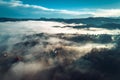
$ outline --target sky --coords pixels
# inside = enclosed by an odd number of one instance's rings
[[[78,18],[95,17],[119,17],[120,15],[120,0],[0,0],[0,17],[4,17],[21,18],[39,18],[43,17],[48,18]]]

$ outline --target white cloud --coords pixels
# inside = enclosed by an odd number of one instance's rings
[[[93,13],[94,17],[116,17],[120,16],[120,9],[97,9],[96,12]]]
[[[58,12],[65,14],[78,15],[78,16],[81,15],[86,15],[84,14],[92,15],[92,17],[119,17],[120,15],[120,9],[88,9],[88,11],[85,9],[86,10],[82,9],[78,11],[76,11],[62,10]]]
[[[62,9],[64,10],[57,9],[47,8],[42,6],[34,5],[27,4],[23,4],[22,1],[18,0],[14,0],[6,1],[1,0],[0,3],[0,4],[5,5],[8,7],[12,8],[16,8],[16,11],[18,7],[20,7],[26,10],[27,9],[29,8],[33,10],[32,13],[30,10],[31,13],[35,15],[38,14],[43,14],[41,13],[46,14],[48,14],[44,16],[46,16],[52,14],[52,17],[55,13],[55,15],[59,15],[61,17],[65,16],[72,17],[77,17],[75,18],[83,17],[83,15],[86,15],[84,17],[116,17],[120,16],[120,9],[81,9],[76,11],[75,9],[75,11],[69,10]],[[23,13],[22,11],[21,14]]]
[[[1,0],[3,1],[0,1],[0,4],[7,4],[11,7],[18,7],[31,8],[39,9],[49,11],[54,11],[54,9],[50,9],[45,7],[35,5],[23,4],[21,1],[17,0],[12,0],[9,2],[5,1]]]
[[[10,34],[27,34],[40,33],[44,33],[55,34],[60,33],[75,34],[111,34],[113,35],[120,34],[120,30],[118,29],[111,30],[102,28],[92,28],[92,27],[88,29],[83,29],[85,28],[79,29],[75,29],[68,27],[62,27],[65,26],[69,26],[80,25],[84,25],[82,24],[67,24],[58,22],[48,21],[19,21],[21,22],[17,21],[19,22],[0,22],[1,29],[0,30],[0,34],[5,34],[9,33]],[[59,27],[53,27],[55,26],[61,26]]]

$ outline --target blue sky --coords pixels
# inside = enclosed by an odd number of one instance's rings
[[[24,18],[38,18],[42,17],[53,18],[76,18],[93,17],[119,17],[120,15],[120,0],[0,0],[0,17],[7,17]]]
[[[24,2],[22,3],[28,4],[26,3],[31,4],[44,6],[50,8],[65,9],[72,9],[70,8],[74,9],[87,8],[120,8],[119,4],[120,6],[120,0],[21,0]]]

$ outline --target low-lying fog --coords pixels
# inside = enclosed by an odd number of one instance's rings
[[[83,34],[120,34],[120,30],[116,29],[112,30],[100,28],[92,28],[94,27],[88,28],[74,29],[71,27],[69,26],[81,26],[82,28],[82,25],[87,25],[85,24],[81,24],[83,23],[77,24],[73,23],[69,24],[60,22],[44,21],[17,21],[15,22],[0,22],[0,34],[6,33],[13,34],[22,34],[22,33],[26,34],[43,33],[41,32],[46,33],[55,33],[53,34],[60,33],[70,33],[74,34],[72,33]],[[65,27],[68,26],[70,27]]]
[[[120,30],[118,29],[109,29],[93,27],[87,28],[82,27],[87,24],[80,23],[78,24],[72,23],[70,24],[62,22],[44,21],[20,21],[12,22],[8,21],[10,22],[0,22],[0,80],[118,80],[120,79],[119,74],[120,76],[120,49],[119,51],[120,45],[119,47],[120,41]],[[80,29],[74,28],[71,26],[77,26],[81,27]]]

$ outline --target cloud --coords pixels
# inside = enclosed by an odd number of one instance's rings
[[[10,6],[8,7],[18,7],[31,8],[43,10],[48,11],[54,11],[54,9],[50,9],[45,7],[35,5],[23,4],[22,1],[16,0],[12,0],[8,2],[6,1],[0,1],[0,4],[6,4]]]
[[[93,13],[94,17],[119,17],[120,15],[120,9],[97,9],[99,10],[95,10],[97,11]]]
[[[75,26],[80,25],[78,26],[83,25],[85,24],[80,23],[82,24],[76,24],[74,23],[70,24],[58,22],[50,21],[19,21],[21,22],[17,21],[19,22],[15,21],[17,22],[0,22],[0,27],[1,25],[0,32],[2,34],[7,34],[5,33],[14,34],[24,34],[39,33],[43,33],[41,32],[46,33],[50,33],[54,34],[61,33],[71,33],[76,34],[74,33],[81,34],[120,34],[120,30],[118,29],[111,30],[102,28],[94,28],[92,27],[88,29],[84,28],[80,29],[74,29],[71,27],[63,27],[66,26]],[[11,25],[13,26],[10,26]]]
[[[0,10],[1,14],[0,16],[3,17],[29,17],[36,18],[41,17],[56,18],[72,18],[87,17],[116,17],[120,16],[120,9],[85,9],[73,10],[57,9],[48,8],[38,5],[24,4],[22,1],[18,0],[14,0],[4,1],[2,0],[0,1],[1,11]],[[5,14],[8,13],[10,14]]]
[[[91,28],[85,32],[87,39],[86,37],[83,43],[81,40],[79,40],[79,36],[84,36],[79,34],[78,34],[71,29],[68,30],[72,32],[71,34],[70,34],[64,31],[68,31],[64,26],[61,31],[59,27],[52,27],[55,26],[63,26],[68,25],[72,26],[77,25],[82,25],[73,23],[70,24],[57,22],[47,21],[17,21],[15,22],[0,22],[0,34],[4,33],[9,36],[8,37],[4,35],[0,36],[1,42],[2,44],[3,42],[7,45],[13,45],[9,47],[6,47],[7,49],[3,51],[0,50],[1,51],[0,58],[0,79],[3,80],[40,80],[38,79],[45,80],[74,80],[77,78],[82,79],[81,77],[87,76],[87,79],[95,80],[99,79],[96,75],[104,75],[104,72],[101,72],[100,68],[102,67],[107,73],[106,67],[106,63],[109,63],[109,61],[117,60],[107,65],[109,66],[113,65],[115,69],[116,68],[118,68],[114,71],[119,70],[119,66],[113,63],[119,63],[119,56],[115,55],[119,49],[119,47],[117,51],[110,52],[106,52],[106,50],[112,50],[116,48],[116,43],[115,45],[117,39],[119,42],[119,36],[115,36],[114,35],[116,31],[99,28]],[[115,40],[109,43],[102,43],[92,42],[88,40],[87,40],[91,34],[90,31],[95,34],[95,35],[93,35],[94,39],[97,37],[98,39],[96,40],[100,41],[103,37],[108,38],[101,34],[101,37],[95,36],[98,31],[102,31],[107,34],[111,33],[113,38],[114,36]],[[71,38],[76,36],[79,41],[79,42],[75,42],[68,40],[70,39],[65,39],[65,37]],[[82,30],[78,30],[78,32],[83,33],[85,29],[80,29]],[[38,32],[38,34],[34,33],[30,34],[29,33],[28,31],[33,32],[31,31]],[[56,31],[57,33],[62,31],[65,33],[63,34],[56,34]],[[100,67],[97,71],[96,69],[96,65],[100,66]],[[108,69],[108,70],[112,71],[113,67]],[[55,34],[51,34],[49,33],[54,32]],[[16,34],[21,34],[21,36]],[[7,52],[6,56],[4,53],[6,53]],[[40,32],[44,31],[44,33]],[[95,63],[97,60],[97,64]],[[94,79],[94,77],[96,78],[98,79]],[[58,36],[61,35],[60,37]],[[4,41],[7,40],[6,42]],[[100,54],[103,53],[105,54]]]

